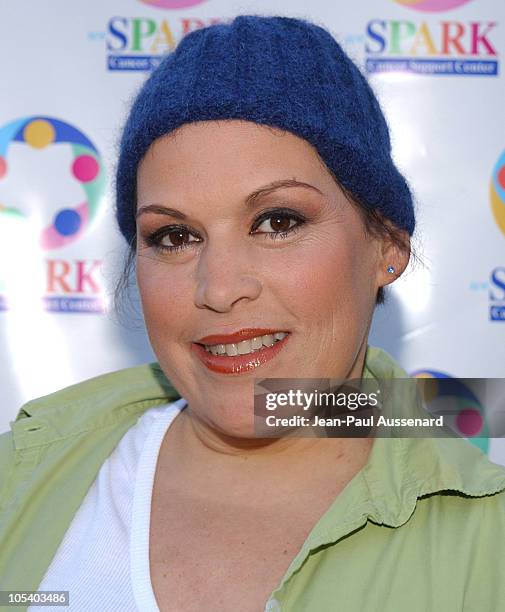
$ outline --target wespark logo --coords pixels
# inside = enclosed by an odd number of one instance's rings
[[[473,0],[395,0],[398,4],[418,11],[431,12],[439,12],[448,11],[462,6],[472,1]]]
[[[505,236],[505,149],[494,166],[490,182],[490,198],[491,208],[495,221]]]
[[[366,59],[365,68],[368,73],[403,72],[425,75],[440,75],[466,77],[485,76],[494,77],[499,74],[499,59],[495,41],[499,38],[497,21],[474,21],[466,22],[455,20],[434,21],[428,18],[424,21],[375,19],[368,22],[366,27],[365,48]]]
[[[44,259],[44,253],[72,246],[87,232],[102,206],[106,179],[103,162],[98,150],[89,138],[78,128],[58,118],[43,116],[32,116],[14,120],[0,127],[0,225],[2,258],[0,310],[8,309],[11,301],[22,292],[27,296],[26,286],[41,284],[45,309],[60,312],[103,312],[102,298],[96,297],[102,293],[98,277],[100,261],[88,260]],[[31,278],[37,262],[44,262],[39,271],[45,278]]]
[[[0,179],[6,180],[9,170],[8,154],[12,143],[21,143],[40,151],[52,146],[65,146],[70,150],[72,157],[70,167],[66,169],[83,189],[82,201],[61,207],[43,229],[40,236],[40,246],[45,250],[53,250],[67,245],[78,239],[86,230],[96,215],[103,196],[105,181],[105,175],[99,152],[89,139],[77,128],[58,119],[40,116],[35,116],[15,120],[0,128]],[[0,215],[26,215],[22,206],[11,206],[3,202],[0,206]]]
[[[499,266],[492,269],[489,276],[489,280],[475,279],[471,280],[469,284],[469,290],[474,293],[482,295],[482,300],[486,299],[489,305],[489,321],[494,322],[505,322],[505,266]]]
[[[490,280],[489,302],[490,304],[489,315],[490,321],[496,321],[505,322],[505,267],[496,267],[491,271]]]
[[[505,235],[505,151],[503,151],[493,168],[490,181],[489,194],[491,210],[495,221],[500,231]],[[489,317],[491,321],[496,321],[505,322],[505,267],[496,267],[491,271],[490,280],[487,287],[489,300]]]
[[[201,4],[207,0],[139,0],[144,4],[157,8],[164,9],[179,9],[191,7]]]
[[[428,411],[436,417],[443,412],[444,416],[444,424],[462,437],[466,438],[485,453],[489,451],[489,434],[484,407],[477,396],[468,385],[464,384],[461,380],[441,371],[428,369],[414,371],[411,376],[418,378],[428,379],[422,386],[423,398]]]
[[[194,30],[226,21],[220,18],[208,18],[183,17],[175,19],[158,19],[142,17],[133,17],[115,16],[109,20],[105,36],[107,57],[107,69],[111,71],[150,71],[156,68],[165,54],[173,51],[183,37]],[[101,39],[104,33],[96,32],[88,34],[90,39]]]

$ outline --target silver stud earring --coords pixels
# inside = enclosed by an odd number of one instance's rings
[[[395,269],[394,271],[394,267],[390,266],[387,268],[387,272],[390,273],[394,273]]]

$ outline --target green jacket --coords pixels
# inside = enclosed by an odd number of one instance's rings
[[[268,602],[267,610],[310,612],[430,612],[498,612],[505,609],[505,468],[491,463],[481,451],[462,439],[376,438],[367,464],[350,482],[313,529]],[[0,436],[0,590],[36,590],[72,519],[99,469],[124,434],[148,408],[179,398],[157,364],[147,364],[94,378],[25,404],[11,424],[11,431]],[[385,351],[368,346],[364,374],[366,378],[404,377],[408,376]],[[9,609],[26,611],[26,606]]]

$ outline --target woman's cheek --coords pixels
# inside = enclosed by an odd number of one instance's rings
[[[156,261],[144,261],[137,264],[137,282],[141,299],[144,316],[147,325],[153,327],[160,327],[161,330],[169,328],[181,320],[182,316],[187,313],[191,303],[191,280],[187,272],[180,269],[175,269]]]
[[[297,253],[288,253],[286,259],[282,264],[282,270],[289,270],[289,274],[285,277],[298,292],[302,287],[308,296],[323,303],[334,299],[335,292],[339,293],[346,288],[352,276],[353,258],[350,253],[353,247],[348,244],[348,239],[342,240],[329,231],[322,231],[308,237],[301,242]]]

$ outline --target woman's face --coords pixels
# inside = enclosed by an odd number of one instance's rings
[[[378,287],[392,282],[386,266],[405,267],[383,243],[366,235],[359,212],[350,204],[309,143],[294,135],[243,120],[194,122],[154,142],[138,168],[137,243],[137,278],[147,330],[155,353],[165,374],[188,402],[193,415],[215,431],[237,437],[253,437],[253,380],[257,378],[343,378],[360,376]]]

